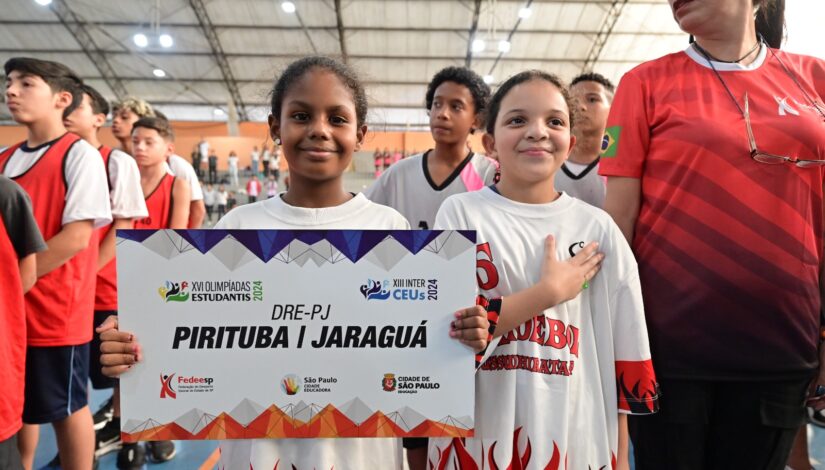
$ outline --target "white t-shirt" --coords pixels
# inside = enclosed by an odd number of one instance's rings
[[[349,470],[386,469],[390,470],[403,468],[403,452],[400,439],[382,438],[371,438],[355,439],[343,438],[339,439],[323,439],[233,440],[221,441],[221,468],[232,469],[271,469],[276,467],[286,469],[336,469]],[[375,204],[360,194],[336,207],[313,209],[290,206],[279,197],[241,206],[232,210],[216,224],[215,229],[376,229],[403,230],[410,229],[407,221],[393,209]]]
[[[190,163],[178,155],[173,154],[167,161],[167,171],[174,176],[181,178],[187,181],[190,185],[191,197],[192,202],[204,199],[203,192],[194,169]]]
[[[260,154],[258,151],[253,151],[251,154],[251,159],[253,162],[257,162],[259,160]]]
[[[505,198],[487,187],[480,191],[453,196],[444,202],[436,218],[436,227],[443,229],[477,229],[478,236],[477,274],[483,296],[495,299],[525,289],[539,280],[546,235],[554,235],[558,259],[566,260],[588,243],[596,240],[605,257],[601,270],[578,297],[549,309],[490,343],[476,377],[476,437],[465,440],[430,439],[428,459],[454,470],[458,447],[463,447],[479,466],[506,468],[515,456],[530,456],[524,469],[562,468],[581,469],[609,468],[618,451],[618,413],[648,414],[657,411],[657,387],[652,368],[637,265],[628,244],[611,218],[603,211],[563,193],[556,201],[546,204],[523,204]]]
[[[364,193],[373,202],[394,208],[407,218],[412,227],[419,229],[431,229],[440,205],[451,195],[478,190],[494,182],[497,169],[497,162],[480,154],[470,154],[441,185],[436,185],[432,180],[427,169],[427,157],[431,150],[424,153],[412,156],[389,167]]]
[[[199,152],[203,158],[206,158],[209,154],[209,149],[210,145],[209,145],[208,141],[202,141],[198,144],[199,150]]]
[[[139,170],[134,158],[120,150],[113,149],[109,156],[108,169],[111,209],[113,218],[124,219],[130,219],[147,217],[148,213],[143,192],[141,187]]]
[[[228,160],[228,164],[231,170],[232,169],[237,169],[238,165],[238,157],[235,155],[229,155]]]
[[[203,198],[205,206],[213,206],[215,203],[217,195],[217,190],[214,188],[210,189],[203,190]]]
[[[556,191],[562,191],[575,198],[580,199],[598,208],[603,208],[606,191],[606,178],[598,175],[599,161],[598,159],[589,164],[585,165],[572,162],[568,160],[564,163],[556,173],[554,181]]]
[[[96,229],[112,222],[112,216],[106,172],[100,152],[84,140],[79,140],[71,148],[66,158],[65,177],[67,185],[64,211],[62,217],[62,225],[82,220],[92,220]],[[34,148],[28,148],[25,143],[18,148],[9,159],[3,174],[11,179],[28,171],[40,158],[55,141]],[[30,195],[36,204],[37,195]]]
[[[227,205],[228,193],[225,189],[224,191],[216,191],[216,195],[215,200],[216,205]]]

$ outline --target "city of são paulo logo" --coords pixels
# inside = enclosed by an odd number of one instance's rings
[[[415,394],[429,390],[436,390],[440,388],[440,383],[432,381],[430,376],[403,376],[396,377],[395,373],[384,373],[382,380],[382,390],[385,392],[395,392],[405,394]]]
[[[171,302],[263,302],[263,281],[235,281],[231,280],[219,281],[186,281],[176,282],[167,280],[162,287],[158,288],[159,295],[166,303]]]
[[[210,377],[188,376],[181,376],[176,373],[166,374],[161,372],[160,377],[161,388],[160,393],[160,399],[177,399],[178,395],[182,393],[197,393],[210,392],[214,391],[214,378]]]
[[[180,283],[172,282],[167,280],[164,285],[158,289],[158,293],[165,302],[184,302],[188,300],[190,294],[186,291],[189,286],[188,282],[184,281]]]
[[[289,374],[284,376],[282,380],[280,385],[283,392],[290,396],[295,395],[300,391],[300,385],[301,379],[295,374]]]
[[[437,279],[408,278],[392,279],[378,280],[368,279],[366,283],[360,286],[360,291],[366,300],[386,300],[390,299],[402,301],[433,301],[438,300],[438,293],[439,291]]]
[[[382,383],[383,387],[383,391],[388,392],[392,392],[396,390],[396,383],[395,375],[391,373],[385,373]]]

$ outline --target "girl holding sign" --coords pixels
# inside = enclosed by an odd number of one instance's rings
[[[280,141],[290,168],[291,186],[279,196],[237,208],[221,219],[215,226],[219,229],[410,229],[406,219],[393,209],[373,203],[361,194],[353,195],[343,189],[343,174],[363,142],[366,131],[367,100],[364,89],[353,72],[343,64],[324,57],[310,57],[293,62],[280,77],[272,91],[272,109],[269,121],[272,138]],[[274,468],[278,461],[283,468],[376,468],[401,469],[403,460],[401,442],[397,439],[290,439],[246,441],[242,440],[221,442],[221,468]],[[116,318],[101,327],[103,372],[118,376],[140,359],[141,349],[128,333],[116,331]],[[476,350],[482,350],[486,344],[488,325],[483,310],[472,309],[451,334]]]

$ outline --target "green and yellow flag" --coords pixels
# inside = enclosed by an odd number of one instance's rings
[[[621,126],[613,126],[605,129],[605,133],[603,139],[601,147],[601,157],[606,158],[615,157],[617,152],[617,148],[621,131]]]

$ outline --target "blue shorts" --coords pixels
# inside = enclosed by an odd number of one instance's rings
[[[25,397],[23,415],[23,422],[29,424],[43,424],[57,422],[88,405],[89,354],[89,342],[81,345],[72,346],[40,347],[28,346],[26,356]]]

